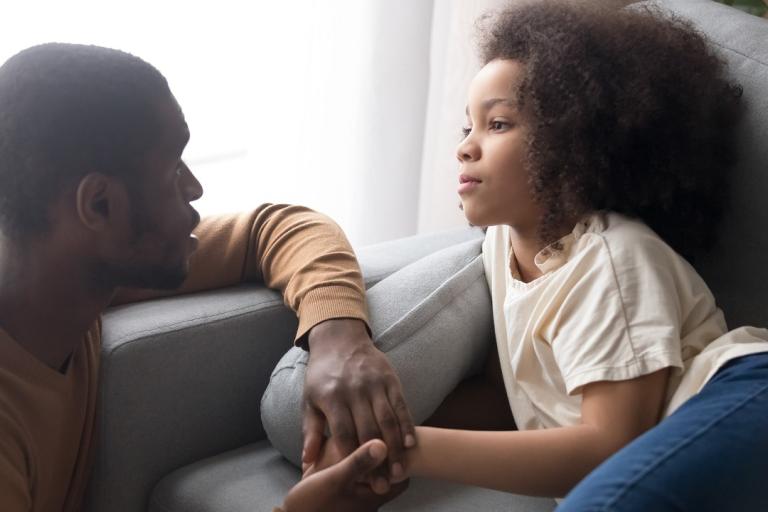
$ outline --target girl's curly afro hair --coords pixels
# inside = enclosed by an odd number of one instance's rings
[[[692,260],[699,248],[707,248],[714,240],[715,227],[725,208],[727,175],[735,160],[734,129],[739,117],[741,89],[724,77],[724,66],[703,37],[689,23],[649,7],[622,9],[601,5],[539,0],[524,4],[516,4],[492,17],[481,18],[480,53],[484,63],[497,59],[514,59],[524,63],[526,72],[517,95],[520,110],[528,116],[527,166],[535,199],[546,209],[540,232],[543,241],[551,242],[559,226],[592,210],[609,210],[641,218],[682,255]]]

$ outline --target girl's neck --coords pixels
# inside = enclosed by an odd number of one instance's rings
[[[510,240],[513,256],[521,281],[528,283],[538,278],[543,274],[534,261],[536,255],[547,245],[535,234],[525,233],[512,228],[510,231]]]
[[[535,258],[538,253],[546,247],[556,242],[568,234],[572,232],[579,219],[566,221],[554,234],[551,240],[543,241],[539,235],[538,228],[522,230],[510,225],[510,242],[521,281],[528,283],[544,275],[535,262]]]

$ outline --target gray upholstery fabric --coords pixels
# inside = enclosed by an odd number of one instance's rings
[[[439,232],[412,236],[368,246],[356,250],[357,255],[365,278],[366,288],[369,288],[390,274],[427,255],[449,246],[457,244],[465,241],[483,238],[483,231],[479,228],[458,228]]]
[[[724,311],[730,328],[742,325],[768,326],[768,306],[766,290],[768,283],[768,267],[765,256],[768,252],[768,124],[768,21],[708,0],[657,0],[657,4],[693,22],[710,40],[727,63],[731,76],[743,86],[746,117],[739,134],[741,162],[731,176],[731,209],[719,230],[719,242],[715,250],[696,267],[715,294],[720,306]]]
[[[266,442],[261,442],[196,463],[178,470],[162,480],[153,493],[148,512],[271,512],[273,506],[279,505],[290,487],[298,481],[300,473]],[[513,495],[506,493],[472,487],[442,483],[419,479],[413,479],[408,490],[399,497],[381,508],[382,512],[542,512],[552,511],[556,504],[554,500]]]
[[[480,254],[482,239],[475,239],[442,250],[425,257],[382,280],[368,291],[368,303],[374,339],[377,347],[387,354],[400,377],[406,399],[415,421],[420,422],[426,419],[461,380],[480,369],[492,337],[491,305]],[[295,347],[281,359],[273,373],[261,405],[262,420],[269,439],[280,452],[297,465],[300,460],[302,442],[300,405],[308,354]]]
[[[158,480],[175,468],[265,438],[257,408],[272,368],[292,342],[296,327],[295,315],[284,307],[279,293],[254,285],[202,294],[179,297],[115,308],[104,316],[97,454],[87,499],[87,510],[103,512],[138,512],[146,509],[149,492]]]

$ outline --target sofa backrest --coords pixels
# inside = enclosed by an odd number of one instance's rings
[[[710,0],[654,0],[656,4],[694,23],[708,38],[726,62],[732,79],[742,85],[746,116],[739,130],[739,142],[740,162],[730,177],[731,186],[730,208],[723,222],[718,228],[718,243],[712,252],[697,262],[697,268],[714,292],[719,305],[724,311],[730,328],[742,325],[768,326],[768,87],[768,21]]]

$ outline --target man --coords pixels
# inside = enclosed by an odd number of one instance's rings
[[[94,416],[100,345],[100,315],[108,305],[175,293],[186,293],[258,279],[282,291],[286,302],[300,317],[297,341],[311,349],[307,433],[312,459],[326,424],[347,446],[346,453],[373,437],[385,440],[365,445],[341,463],[299,484],[285,501],[288,512],[371,509],[403,490],[397,487],[381,497],[353,481],[380,465],[386,451],[390,466],[401,460],[405,444],[413,444],[413,425],[404,402],[397,377],[384,356],[373,347],[367,330],[363,282],[353,253],[340,229],[326,217],[301,207],[265,205],[250,213],[200,220],[190,203],[200,197],[203,189],[180,157],[190,135],[184,117],[161,73],[140,59],[119,51],[94,46],[47,44],[21,51],[0,68],[0,510],[7,512],[76,511],[80,508],[94,446]],[[389,490],[381,472],[369,475],[380,493]]]

